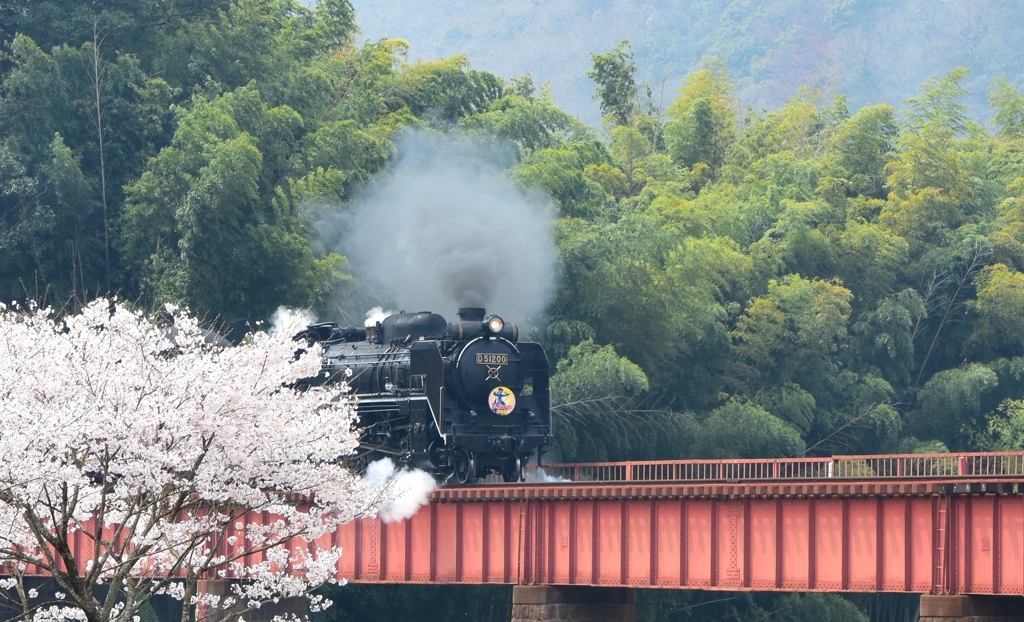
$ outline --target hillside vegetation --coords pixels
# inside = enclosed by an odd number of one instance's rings
[[[401,39],[354,45],[353,8],[343,0],[325,0],[313,11],[286,0],[177,1],[83,6],[67,14],[58,1],[25,3],[3,19],[9,53],[2,65],[0,176],[0,297],[74,306],[108,291],[148,308],[168,300],[183,303],[227,330],[268,319],[279,305],[311,307],[323,318],[358,317],[374,299],[339,253],[316,236],[322,220],[347,210],[354,194],[389,163],[402,128],[467,135],[512,147],[508,175],[524,188],[543,191],[556,203],[560,280],[546,318],[533,329],[553,358],[559,456],[567,460],[826,455],[831,453],[1022,448],[1024,423],[1024,96],[1002,78],[991,84],[991,131],[970,120],[966,68],[929,78],[901,111],[884,103],[855,109],[812,88],[797,89],[787,103],[766,113],[743,112],[726,66],[711,62],[691,74],[663,116],[652,115],[628,43],[597,53],[588,72],[606,119],[602,132],[589,128],[553,104],[528,78],[506,79],[472,66],[462,57],[410,62]]]
[[[622,40],[631,40],[637,56],[639,76],[651,85],[654,104],[663,109],[672,103],[675,91],[706,57],[725,61],[742,104],[768,110],[778,108],[802,85],[814,85],[832,95],[847,95],[852,109],[885,102],[896,105],[915,94],[918,84],[961,65],[973,69],[963,84],[973,92],[965,100],[975,118],[986,120],[986,92],[993,78],[1002,74],[1019,87],[1024,65],[1019,42],[1024,34],[1024,12],[1015,0],[934,1],[920,0],[589,0],[473,2],[466,0],[353,0],[365,38],[402,37],[411,42],[413,58],[467,54],[474,64],[506,76],[530,74],[539,85],[551,81],[556,102],[593,125],[599,122],[597,106],[591,99],[592,85],[585,77],[591,52],[610,49]]]

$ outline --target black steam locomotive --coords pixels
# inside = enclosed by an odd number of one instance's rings
[[[517,326],[476,307],[459,309],[459,321],[449,323],[441,316],[430,312],[392,314],[372,327],[342,327],[335,323],[312,324],[295,338],[324,344],[324,366],[319,376],[305,380],[305,385],[346,381],[357,400],[361,434],[356,460],[362,465],[388,455],[399,464],[425,469],[446,480],[453,475],[458,483],[470,483],[492,472],[500,473],[506,482],[519,481],[528,457],[551,443],[548,360],[540,344],[519,342]]]

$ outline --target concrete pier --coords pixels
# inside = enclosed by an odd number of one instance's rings
[[[636,590],[631,588],[576,586],[514,586],[513,593],[512,622],[636,622]]]
[[[1024,597],[1014,596],[964,595],[926,595],[921,596],[920,607],[920,622],[1024,622]]]

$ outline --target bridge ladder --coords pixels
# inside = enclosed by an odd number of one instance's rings
[[[938,509],[936,518],[937,524],[937,538],[935,579],[935,583],[933,593],[938,594],[943,594],[947,592],[948,584],[946,575],[948,542],[948,524],[949,500],[947,495],[941,495],[938,500]]]
[[[518,558],[516,584],[525,584],[524,564],[525,550],[526,516],[528,501],[523,501],[520,505],[519,528],[519,539],[517,557]]]

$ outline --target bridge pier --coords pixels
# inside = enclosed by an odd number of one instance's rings
[[[1016,596],[964,595],[932,595],[926,594],[921,596],[920,607],[920,622],[1024,622],[1024,598]]]
[[[513,586],[512,622],[636,622],[636,590],[632,588],[623,588],[580,586]]]

